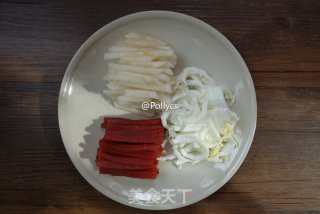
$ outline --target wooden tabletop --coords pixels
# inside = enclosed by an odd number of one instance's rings
[[[293,0],[261,1],[249,0],[233,1],[229,0],[219,1],[199,0],[181,1],[177,0],[113,1],[45,1],[5,0],[0,2],[0,189],[0,213],[137,213],[149,212],[127,207],[109,199],[97,191],[84,180],[72,164],[63,145],[58,128],[57,108],[59,89],[67,65],[79,47],[91,34],[110,21],[131,13],[147,10],[167,10],[181,12],[203,20],[223,33],[237,48],[249,67],[256,89],[258,108],[258,123],[253,143],[248,155],[243,164],[231,180],[218,191],[207,198],[191,206],[166,212],[171,213],[320,213],[320,0]]]

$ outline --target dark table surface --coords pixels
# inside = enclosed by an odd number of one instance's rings
[[[299,213],[320,213],[320,0],[298,0],[260,1],[250,0],[232,1],[228,0],[220,1],[160,1],[156,0],[150,1],[54,1],[26,0],[10,1],[0,1],[0,180],[0,213],[145,213],[149,212],[128,207],[115,202],[98,192],[83,179],[72,164],[64,148],[59,132],[57,114],[57,104],[60,84],[67,66],[75,52],[88,37],[105,24],[122,16],[135,12],[147,10],[171,10],[191,15],[208,23],[220,31],[235,45],[248,65],[256,88],[258,107],[258,120],[256,134],[250,151],[244,163],[232,179],[217,192],[202,201],[188,207],[170,211],[167,213],[264,213],[268,212]]]

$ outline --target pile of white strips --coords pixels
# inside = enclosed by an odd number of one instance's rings
[[[143,111],[140,105],[144,102],[153,102],[157,103],[164,102],[169,103],[171,98],[173,79],[173,69],[176,64],[177,57],[173,49],[168,44],[146,34],[140,33],[130,33],[126,35],[124,40],[120,40],[117,44],[109,48],[108,52],[104,54],[104,60],[113,60],[108,63],[108,73],[104,79],[108,81],[107,85],[108,89],[103,92],[113,98],[115,107],[130,112],[139,114],[150,117],[155,116],[161,112],[161,110],[154,109],[147,111]]]

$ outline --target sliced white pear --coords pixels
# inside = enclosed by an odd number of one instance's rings
[[[145,97],[129,96],[121,96],[123,95],[119,96],[116,99],[120,102],[127,102],[131,103],[138,102],[141,104],[143,102],[152,102],[152,99],[145,98]]]
[[[151,61],[157,58],[155,57],[157,56],[146,55],[145,53],[141,52],[108,52],[104,54],[104,58],[105,60],[114,59],[129,57],[136,57],[133,59],[140,59],[140,61]]]
[[[137,61],[133,61],[127,60],[120,58],[118,61],[119,64],[128,65],[139,66],[143,67],[160,68],[173,68],[174,66],[174,64],[170,62],[166,61],[153,61],[149,62]]]
[[[108,65],[110,69],[128,71],[139,73],[152,74],[160,74],[165,73],[163,74],[173,75],[173,71],[169,68],[150,68],[137,66],[127,65],[120,64],[114,63],[109,63]]]
[[[133,77],[129,78],[128,76],[120,74],[122,73],[120,72],[109,72],[106,76],[107,79],[108,77],[108,80],[114,81],[125,82],[135,84],[146,84],[146,81],[144,79]]]
[[[121,90],[104,90],[103,93],[110,96],[115,97],[121,96],[123,93],[123,91]]]
[[[110,77],[110,75],[112,75],[120,78],[117,80],[129,82],[138,82],[151,83],[159,85],[161,85],[165,83],[167,83],[171,80],[170,79],[169,77],[169,81],[164,77],[159,75],[150,75],[141,73],[137,73],[120,70],[115,70],[112,69],[110,70],[109,71],[110,74],[106,74],[106,78],[109,78],[112,80],[116,80],[111,78]]]
[[[170,84],[165,84],[161,86],[148,84],[138,84],[125,82],[117,81],[113,81],[120,85],[131,88],[142,89],[156,91],[167,93],[172,93],[172,90]]]
[[[148,99],[148,98],[153,99],[159,99],[159,96],[157,92],[148,90],[136,89],[126,89],[124,90],[124,94],[125,96],[136,97],[140,97]]]
[[[148,117],[152,117],[156,115],[156,113],[152,111],[147,111],[139,110],[132,108],[124,106],[121,105],[116,102],[114,104],[115,107],[125,111],[133,113],[142,115]]]
[[[143,111],[141,106],[142,102],[159,102],[164,101],[170,103],[172,102],[170,95],[172,93],[173,77],[173,73],[172,69],[176,64],[177,56],[174,50],[168,44],[153,37],[147,34],[141,33],[130,33],[126,35],[124,40],[117,42],[117,44],[109,48],[108,52],[104,56],[104,60],[111,60],[113,61],[108,63],[108,73],[105,78],[108,82],[106,87],[110,88],[104,92],[115,100],[114,106],[115,106],[126,111],[141,114],[147,116],[154,116],[154,114],[159,113],[159,110],[151,112]]]

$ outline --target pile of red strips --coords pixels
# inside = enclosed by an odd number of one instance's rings
[[[116,176],[123,176],[136,178],[155,179],[159,171],[157,166],[158,162],[157,158],[163,153],[162,145],[165,131],[160,118],[141,120],[132,120],[120,118],[111,118],[105,117],[101,127],[105,129],[105,135],[99,142],[99,147],[97,151],[96,161],[100,174],[110,174]]]

